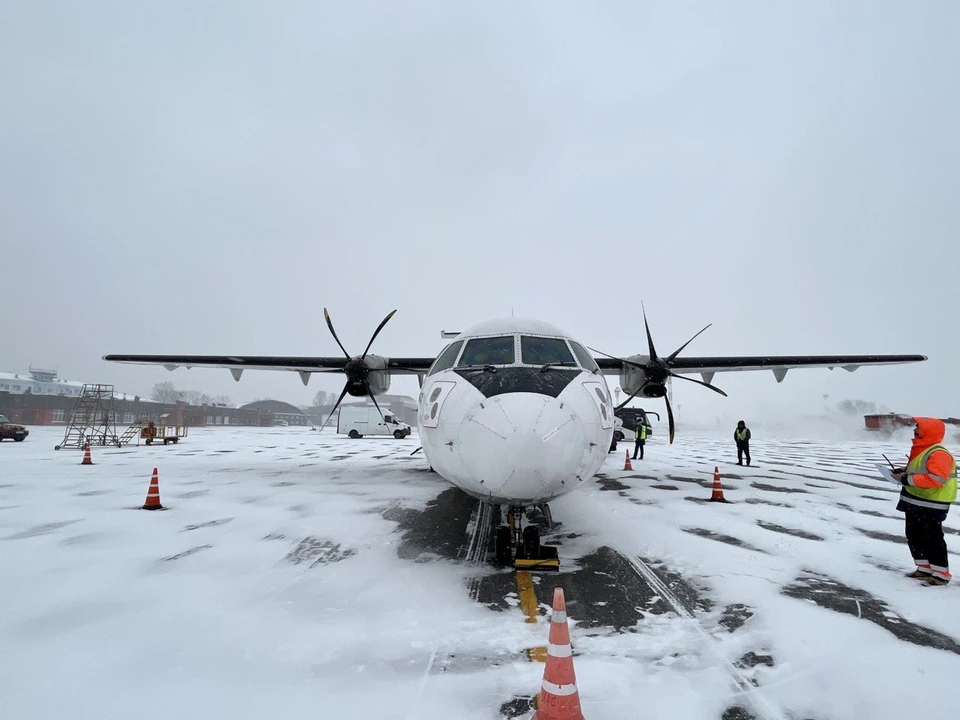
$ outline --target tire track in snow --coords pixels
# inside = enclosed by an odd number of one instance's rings
[[[460,564],[468,567],[479,566],[485,563],[494,508],[491,504],[478,501],[477,506],[472,514],[467,526],[467,539],[460,554]],[[446,669],[447,663],[455,656],[449,648],[450,642],[437,642],[432,647],[428,661],[420,681],[411,710],[407,714],[407,718],[420,717],[421,701],[432,677]],[[472,600],[477,600],[483,576],[479,574],[470,579],[467,592]]]
[[[633,568],[652,588],[656,590],[681,618],[686,619],[702,638],[706,647],[710,649],[730,678],[737,692],[745,696],[757,716],[763,720],[788,720],[786,715],[767,701],[758,690],[736,665],[723,655],[717,645],[717,641],[703,629],[690,608],[674,594],[651,567],[639,557],[625,556]]]

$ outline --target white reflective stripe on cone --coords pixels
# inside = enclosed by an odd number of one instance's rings
[[[542,683],[542,690],[554,695],[561,696],[569,696],[577,693],[577,688],[575,684],[561,685],[557,685],[544,679]]]
[[[563,658],[572,657],[572,649],[570,644],[558,645],[548,644],[548,655],[557,658]]]
[[[566,622],[567,620],[565,611],[554,611],[551,618],[551,622],[557,623],[558,622]]]

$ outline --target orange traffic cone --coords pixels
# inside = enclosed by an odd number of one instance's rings
[[[631,462],[631,459],[629,455],[629,451],[627,449],[626,453],[624,469],[625,471],[627,470],[631,471],[633,470]]]
[[[722,502],[727,503],[728,501],[724,498],[718,466],[715,466],[712,494],[710,501],[715,502]]]
[[[87,442],[84,447],[85,452],[81,465],[93,465],[90,448],[90,444],[91,443]]]
[[[569,632],[566,616],[563,589],[557,586],[554,594],[553,609],[549,634],[549,644],[543,680],[538,698],[537,709],[532,720],[583,720],[573,664]]]
[[[158,480],[158,472],[157,468],[154,468],[153,473],[145,502],[141,509],[152,510],[160,510],[164,509],[160,502],[160,498]]]

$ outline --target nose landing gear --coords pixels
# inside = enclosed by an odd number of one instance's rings
[[[497,563],[504,566],[512,566],[518,570],[535,571],[559,571],[559,559],[556,547],[541,544],[541,522],[548,530],[553,528],[549,507],[545,503],[528,509],[521,506],[511,506],[506,513],[507,524],[498,525],[495,536],[495,553]],[[525,518],[528,522],[525,527],[521,527]],[[499,520],[500,512],[493,516]]]

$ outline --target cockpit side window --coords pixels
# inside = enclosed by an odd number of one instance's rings
[[[500,337],[476,338],[467,341],[458,365],[460,367],[475,365],[507,365],[515,363],[514,335]]]
[[[590,353],[581,345],[575,341],[570,340],[570,345],[574,352],[582,367],[590,372],[599,373],[599,367]]]
[[[457,357],[463,344],[462,340],[453,343],[444,350],[437,359],[428,374],[428,376],[453,367]]]
[[[564,339],[560,338],[550,338],[521,335],[521,356],[523,364],[541,365],[552,363],[562,363],[575,364],[574,358]]]

